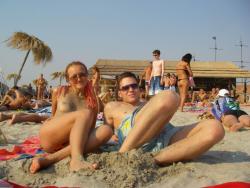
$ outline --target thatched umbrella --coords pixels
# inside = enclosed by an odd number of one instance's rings
[[[12,80],[13,78],[14,83],[14,87],[15,85],[16,80],[20,79],[21,76],[20,75],[18,76],[19,75],[15,73],[11,73],[7,75],[6,79],[8,80]]]
[[[51,74],[52,80],[58,79],[59,77],[59,84],[60,86],[62,81],[65,77],[65,72],[63,71],[59,72],[55,72]]]
[[[37,64],[45,64],[50,61],[51,61],[52,57],[52,52],[50,48],[42,41],[36,37],[35,36],[31,36],[23,32],[16,32],[7,40],[6,41],[8,46],[13,48],[22,50],[23,51],[27,51],[26,55],[20,69],[18,73],[18,78],[15,82],[14,85],[17,85],[17,83],[20,78],[19,75],[20,77],[23,68],[30,52],[31,50],[34,58],[34,62]]]

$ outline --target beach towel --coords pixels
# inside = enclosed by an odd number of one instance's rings
[[[51,116],[52,111],[52,107],[50,106],[46,106],[48,107],[44,107],[42,108],[29,110],[28,112],[32,113],[36,113],[40,115],[46,115]]]
[[[208,108],[205,106],[201,106],[201,105],[197,103],[193,103],[189,102],[191,103],[185,103],[184,107],[184,111],[187,112],[199,113],[203,113],[207,111]]]
[[[44,153],[41,149],[40,145],[40,141],[38,137],[37,136],[33,136],[28,138],[20,145],[15,145],[11,151],[9,151],[6,149],[0,149],[0,161],[8,160],[10,159],[14,159],[18,160],[21,159],[34,157],[36,155]]]
[[[250,188],[250,183],[248,182],[228,182],[226,183],[221,184],[205,187],[206,188]]]
[[[30,188],[32,187],[24,186],[20,185],[7,180],[0,179],[0,187],[9,188]],[[71,188],[69,187],[64,187],[50,186],[44,186],[41,188]]]

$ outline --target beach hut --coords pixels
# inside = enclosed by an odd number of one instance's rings
[[[231,62],[227,61],[219,62],[197,61],[191,63],[191,67],[194,74],[194,80],[196,84],[195,90],[202,88],[208,91],[213,87],[226,88],[230,89],[236,88],[237,82],[241,78],[250,78],[250,71],[240,68]],[[138,75],[142,74],[145,68],[151,60],[126,60],[104,59],[99,59],[94,66],[98,67],[102,76],[112,76],[112,78],[120,74],[125,71],[130,71]],[[175,67],[178,61],[172,61],[167,60],[165,63],[165,73],[176,73]],[[110,86],[116,82],[109,82]],[[106,79],[102,79],[101,83]],[[246,88],[244,93],[247,93]],[[248,93],[250,96],[250,91]]]

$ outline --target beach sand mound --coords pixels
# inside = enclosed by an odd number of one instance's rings
[[[22,160],[14,163],[10,161],[6,161],[4,165],[2,163],[0,166],[1,167],[0,178],[6,177],[10,180],[14,180],[20,184],[32,187],[39,187],[47,185],[67,186],[94,187],[124,187],[142,187],[162,181],[162,177],[168,177],[175,176],[186,171],[191,171],[191,168],[187,167],[182,163],[175,164],[165,167],[159,167],[153,163],[153,156],[149,153],[144,153],[140,150],[133,150],[129,152],[122,154],[115,152],[96,154],[91,154],[86,157],[86,160],[90,162],[98,162],[101,168],[95,171],[86,169],[76,172],[70,172],[68,168],[69,166],[69,158],[66,159],[54,165],[35,174],[30,174],[28,170],[31,162],[31,159]]]

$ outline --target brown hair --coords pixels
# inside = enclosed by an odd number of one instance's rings
[[[91,108],[95,108],[97,105],[97,103],[93,88],[91,83],[88,79],[88,81],[84,89],[84,95],[86,99],[87,106]],[[69,79],[68,73],[68,69],[72,66],[82,66],[85,70],[87,74],[88,72],[87,67],[82,62],[78,61],[74,61],[67,65],[67,66],[65,70],[65,77],[67,82]]]
[[[68,69],[72,66],[78,66],[76,65],[81,66],[85,69],[86,73],[88,73],[87,67],[85,66],[86,65],[79,61],[74,61],[70,63],[69,63],[66,68],[65,71],[65,76],[67,83],[69,79],[68,74]]]
[[[160,55],[161,51],[160,53],[160,50],[157,49],[152,52],[154,54]]]
[[[118,88],[119,86],[118,90],[120,87],[120,83],[124,78],[131,77],[135,79],[138,84],[138,80],[136,76],[136,75],[131,72],[125,72],[123,73],[120,75],[119,74],[118,81]]]

